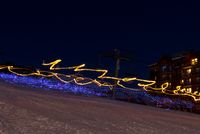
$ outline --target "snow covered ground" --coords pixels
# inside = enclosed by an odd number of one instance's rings
[[[168,110],[130,103],[90,96],[77,96],[65,94],[57,92],[45,91],[39,89],[15,86],[3,83],[0,83],[0,134],[45,134],[43,133],[51,134],[114,134],[179,134],[198,133],[200,129],[199,125],[200,115],[185,112]]]

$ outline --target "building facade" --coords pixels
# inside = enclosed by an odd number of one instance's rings
[[[181,86],[181,88],[183,88],[188,92],[200,91],[200,52],[185,52],[187,53],[182,53],[175,56],[165,56],[161,57],[159,61],[156,63],[149,66],[150,70],[150,79],[156,81],[156,85],[155,83],[154,87],[160,87],[163,83],[168,82],[169,82],[169,86],[168,89],[171,90],[175,90],[177,86]]]

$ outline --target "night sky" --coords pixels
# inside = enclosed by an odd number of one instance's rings
[[[15,14],[5,13],[0,16],[0,58],[1,62],[9,61],[19,65],[32,66],[39,66],[44,61],[48,62],[60,58],[63,60],[63,65],[70,66],[86,63],[88,67],[100,68],[104,68],[112,70],[114,66],[113,60],[99,56],[102,52],[110,51],[116,48],[124,52],[130,53],[133,57],[132,61],[121,63],[120,75],[125,75],[130,73],[144,78],[148,78],[148,65],[156,62],[161,55],[168,54],[172,54],[183,51],[192,50],[200,50],[200,23],[199,4],[195,3],[192,1],[184,1],[180,0],[169,3],[164,2],[158,3],[143,2],[128,6],[124,5],[121,7],[111,7],[108,5],[105,10],[99,6],[98,8],[94,7],[90,10],[84,11],[85,8],[74,9],[72,12],[62,11],[62,13],[54,12],[50,12],[47,14],[32,14]],[[54,10],[60,9],[57,5]],[[98,11],[98,14],[96,11],[101,9],[104,11]]]

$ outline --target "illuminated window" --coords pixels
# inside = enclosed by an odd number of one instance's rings
[[[191,84],[191,78],[189,78],[185,80],[185,84]]]
[[[192,92],[192,88],[188,88],[186,89],[187,93],[191,93]]]
[[[191,71],[191,69],[187,69],[187,74],[191,74],[192,69]]]
[[[195,58],[191,60],[191,64],[193,65],[197,64],[198,60],[198,58]]]
[[[168,82],[168,85],[171,86],[171,82]]]
[[[180,83],[183,84],[184,84],[184,80],[181,80]]]
[[[190,84],[191,82],[191,78],[190,77],[188,81],[189,81]]]

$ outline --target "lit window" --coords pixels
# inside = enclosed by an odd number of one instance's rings
[[[191,69],[187,69],[187,74],[191,74],[192,69],[191,71]]]
[[[191,78],[190,77],[188,81],[189,81],[190,84],[191,82]]]
[[[180,83],[183,84],[184,84],[184,80],[181,80]]]
[[[193,65],[197,64],[198,60],[198,58],[195,58],[191,60],[191,64]]]
[[[188,88],[186,89],[187,93],[191,93],[192,92],[192,88]]]
[[[186,88],[184,88],[179,91],[184,92],[186,91]]]

